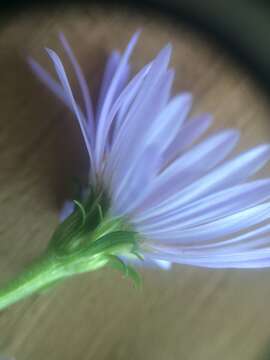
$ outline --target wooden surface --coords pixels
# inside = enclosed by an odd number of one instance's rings
[[[0,36],[0,263],[0,279],[1,283],[14,275],[43,250],[58,221],[57,215],[62,199],[69,190],[71,174],[78,174],[85,164],[79,142],[71,139],[77,138],[77,129],[72,126],[72,118],[68,112],[33,76],[25,61],[26,56],[32,55],[48,68],[49,64],[42,47],[49,46],[62,53],[57,37],[58,30],[63,30],[73,47],[95,93],[106,56],[115,47],[122,49],[135,29],[142,28],[143,33],[132,59],[136,70],[152,57],[168,41],[172,42],[174,49],[172,64],[176,69],[175,91],[188,90],[194,93],[195,112],[202,111],[212,112],[217,119],[214,128],[237,127],[242,131],[242,139],[237,151],[270,139],[270,110],[265,96],[256,86],[246,71],[226,57],[223,51],[184,27],[177,27],[150,14],[145,17],[120,11],[106,13],[94,9],[68,10],[64,8],[60,11],[23,14],[2,24]],[[178,266],[170,272],[143,270],[144,284],[142,292],[134,290],[129,281],[123,279],[116,273],[105,270],[73,279],[42,296],[37,295],[0,313],[0,350],[2,355],[14,356],[18,360],[174,360],[270,360],[270,271],[214,271]],[[270,175],[270,166],[262,174]]]

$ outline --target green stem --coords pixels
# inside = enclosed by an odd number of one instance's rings
[[[0,289],[0,310],[5,308],[23,299],[48,287],[58,281],[73,275],[96,270],[104,266],[108,261],[108,257],[97,256],[93,256],[90,258],[85,259],[83,258],[79,259],[75,257],[56,258],[52,253],[48,252],[36,262],[35,262],[14,279],[10,281]]]
[[[0,309],[3,309],[16,302],[27,297],[28,296],[39,291],[55,282],[60,279],[66,276],[63,267],[60,263],[53,261],[51,257],[47,255],[42,257],[39,261],[32,264],[23,272],[0,289]]]
[[[123,271],[137,281],[137,277],[134,271],[123,264],[118,258],[119,255],[135,254],[137,250],[137,234],[133,231],[128,229],[123,220],[118,218],[103,218],[102,209],[97,205],[100,214],[87,213],[87,209],[77,202],[78,209],[59,225],[52,237],[46,252],[40,259],[32,264],[23,272],[0,289],[0,310],[5,308],[29,296],[46,288],[62,279],[78,274],[99,269],[109,263]],[[98,219],[94,218],[98,214]]]

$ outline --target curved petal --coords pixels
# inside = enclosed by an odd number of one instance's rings
[[[138,158],[141,158],[143,152],[150,144],[147,140],[150,129],[160,109],[163,108],[163,103],[167,101],[167,97],[171,82],[170,73],[164,72],[156,85],[163,86],[162,92],[158,87],[153,87],[146,98],[140,100],[140,96],[138,95],[134,103],[137,103],[138,98],[140,102],[139,105],[135,104],[138,110],[134,113],[134,117],[130,121],[127,119],[121,128],[119,134],[122,132],[125,136],[121,143],[117,139],[117,143],[113,145],[110,156],[110,164],[109,164],[111,171],[110,178],[111,176],[112,187],[115,189],[119,187],[119,183],[125,174],[129,172],[130,167],[132,167],[134,162],[136,162]],[[161,146],[161,142],[157,143],[157,139],[155,139],[155,145]],[[115,152],[114,147],[118,147],[119,143],[119,151]]]
[[[204,241],[208,241],[212,239],[216,239],[245,230],[252,226],[257,225],[269,219],[270,215],[270,203],[268,202],[256,206],[219,219],[212,222],[183,230],[179,229],[177,225],[166,228],[162,231],[145,231],[144,235],[149,238],[170,243],[174,243],[189,244],[193,243],[197,244]]]
[[[203,114],[193,118],[186,122],[183,127],[180,127],[174,139],[164,153],[163,158],[164,163],[164,167],[165,167],[174,161],[180,153],[191,145],[201,137],[208,129],[211,126],[213,119],[212,115],[208,114]]]
[[[196,226],[205,223],[224,217],[254,206],[262,202],[270,199],[270,179],[262,179],[229,188],[205,197],[184,207],[180,210],[168,212],[168,214],[157,218],[153,221],[139,222],[138,225],[142,231],[160,230],[162,231],[172,225],[177,225],[179,229]],[[134,221],[135,227],[136,225],[136,221]]]
[[[138,213],[143,209],[143,211],[155,206],[166,200],[197,179],[204,175],[228,156],[238,142],[239,134],[236,130],[226,130],[216,134],[196,146],[177,159],[160,174],[155,180],[150,188],[145,188],[137,199],[137,200],[133,205],[132,210]]]
[[[159,148],[155,144],[153,145],[150,144],[145,150],[141,158],[137,158],[137,160],[130,169],[124,176],[121,181],[119,180],[120,183],[117,189],[113,189],[112,194],[112,210],[114,215],[122,215],[126,214],[126,209],[129,205],[137,196],[143,186],[145,186],[152,181],[158,171],[160,164],[160,155]],[[148,165],[144,166],[146,162]]]
[[[91,162],[91,166],[93,166],[94,165],[93,160],[93,156],[90,139],[89,140],[89,135],[87,129],[85,119],[82,115],[79,110],[79,108],[74,98],[68,79],[61,61],[57,54],[52,50],[50,49],[46,49],[54,65],[55,69],[63,88],[75,114],[80,127],[89,156]]]
[[[111,107],[120,82],[122,81],[123,71],[125,71],[129,58],[137,41],[139,36],[139,31],[133,35],[122,57],[115,73],[109,87],[104,100],[102,108],[100,112],[100,115],[97,120],[96,146],[95,153],[96,159],[96,163],[99,164],[101,163],[109,130],[109,125],[107,119],[108,113]]]
[[[221,165],[211,172],[187,186],[182,190],[178,192],[156,206],[145,211],[141,211],[141,214],[136,215],[136,221],[144,221],[166,213],[170,211],[176,210],[188,204],[214,192],[234,185],[246,179],[250,176],[254,174],[264,166],[270,160],[270,145],[264,144],[256,147],[244,153],[232,160],[228,161]]]
[[[90,128],[90,134],[93,138],[94,136],[94,119],[93,108],[90,94],[89,90],[88,85],[82,71],[80,66],[69,44],[63,33],[59,33],[59,37],[65,51],[68,56],[73,67],[80,87],[84,102],[85,106],[86,116],[88,124]]]

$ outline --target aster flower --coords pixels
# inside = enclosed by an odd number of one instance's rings
[[[270,146],[266,144],[259,145],[233,158],[229,158],[239,139],[239,132],[234,129],[222,130],[200,140],[212,123],[212,115],[204,114],[190,118],[192,96],[188,93],[181,93],[175,96],[170,95],[175,72],[169,67],[172,45],[165,46],[155,58],[131,78],[129,59],[139,36],[137,32],[132,38],[123,54],[113,51],[107,62],[96,107],[92,103],[88,86],[81,69],[65,37],[60,33],[60,40],[73,68],[80,87],[83,104],[79,104],[73,92],[62,62],[57,54],[51,49],[46,49],[54,67],[56,80],[34,60],[30,59],[31,67],[41,80],[72,112],[80,128],[89,161],[89,185],[82,190],[80,198],[65,203],[61,213],[62,222],[54,233],[45,256],[27,272],[0,293],[0,308],[8,305],[54,282],[72,275],[109,265],[120,270],[138,282],[139,278],[132,265],[137,262],[169,268],[172,263],[214,268],[261,268],[270,266],[270,225],[268,221],[270,213],[270,179],[249,180],[270,160]]]

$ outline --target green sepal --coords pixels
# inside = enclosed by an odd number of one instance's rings
[[[108,265],[117,270],[121,272],[124,276],[125,277],[130,278],[133,282],[134,287],[137,288],[141,288],[142,281],[141,278],[140,274],[131,266],[127,264],[122,260],[118,257],[113,255],[110,255],[109,257],[108,255],[109,261]]]
[[[108,263],[109,266],[119,271],[126,277],[128,274],[127,266],[126,266],[125,262],[118,257],[114,255],[108,255],[109,262]]]
[[[132,279],[134,286],[140,289],[141,285],[141,277],[133,267],[121,259],[127,259],[127,260],[136,258],[143,261],[139,246],[141,238],[137,232],[134,232],[127,219],[118,217],[112,217],[109,210],[108,198],[103,193],[97,192],[89,188],[89,194],[87,200],[76,199],[74,202],[76,206],[72,214],[58,226],[52,237],[48,247],[43,255],[23,272],[0,289],[0,310],[34,293],[45,291],[61,281],[74,275],[97,270],[108,265],[118,270],[126,277]]]
[[[127,266],[127,270],[128,272],[127,277],[131,278],[133,281],[133,283],[135,288],[140,289],[142,285],[142,280],[141,276],[132,266],[128,265]]]
[[[80,202],[76,200],[73,200],[73,202],[77,205],[81,212],[82,216],[82,221],[81,226],[85,226],[83,225],[85,224],[87,215],[86,216],[86,211],[83,204]]]
[[[136,249],[134,250],[130,253],[138,258],[138,260],[143,261],[144,261],[144,256]]]
[[[89,256],[98,254],[115,255],[119,254],[123,255],[131,253],[137,249],[138,235],[136,232],[128,231],[123,231],[119,230],[121,231],[116,231],[108,233],[101,237],[97,240],[89,243],[89,247],[86,246],[83,251],[85,255]]]
[[[108,225],[111,230],[110,221],[114,224],[119,223],[119,220],[114,219],[106,220],[104,217],[108,210],[108,202],[107,198],[103,193],[97,194],[91,189],[89,189],[89,195],[87,199],[81,201],[77,199],[73,202],[77,205],[73,213],[58,226],[51,239],[49,247],[56,250],[59,252],[69,252],[70,249],[74,250],[79,246],[81,242],[92,240],[96,233],[97,231],[101,237],[104,233],[103,228]],[[73,245],[75,239],[76,246]]]

